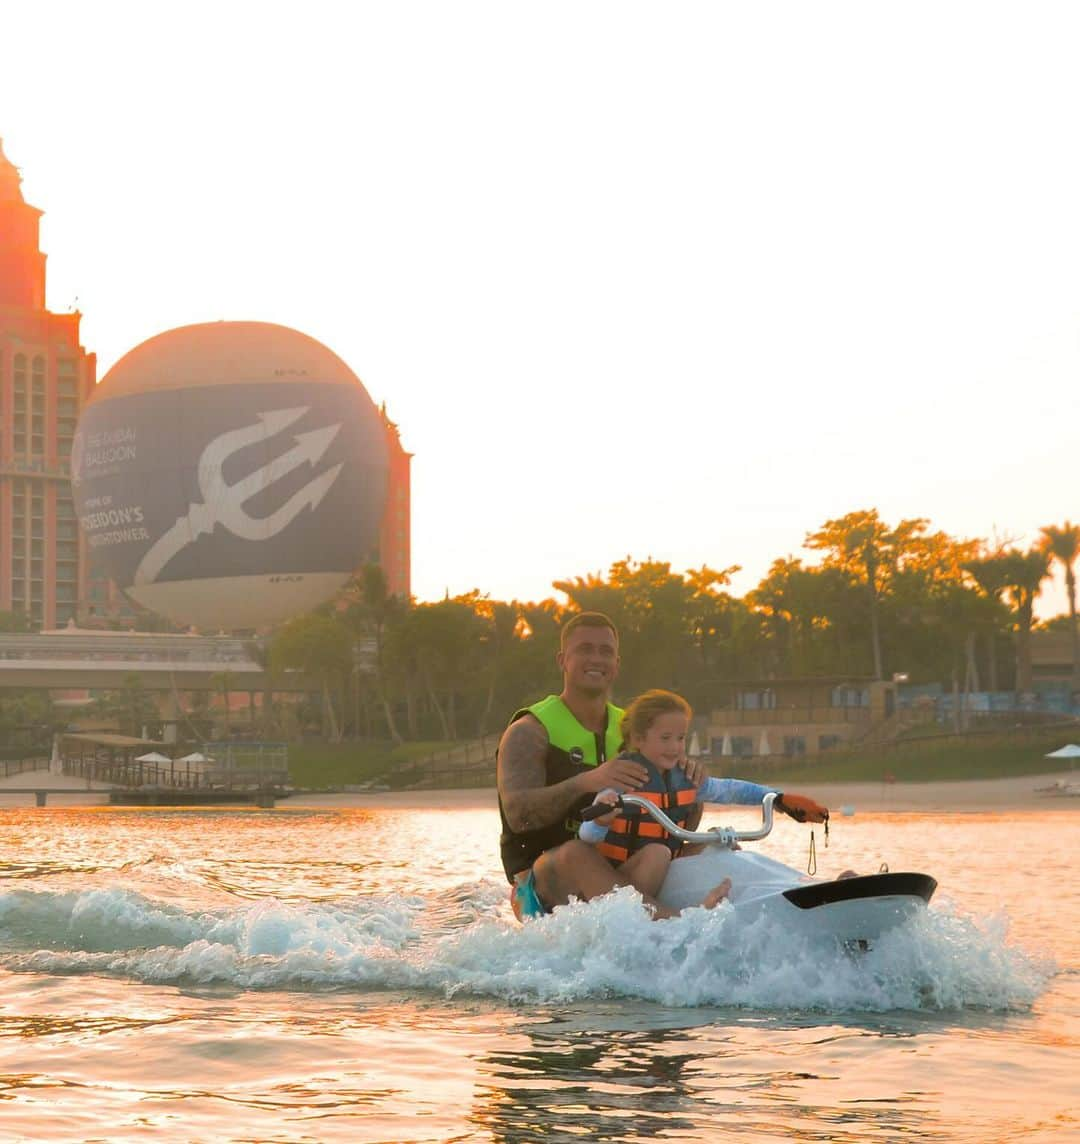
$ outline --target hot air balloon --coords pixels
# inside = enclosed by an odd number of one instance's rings
[[[328,599],[375,551],[386,500],[388,451],[384,421],[358,378],[341,359],[316,340],[284,326],[254,322],[219,322],[175,328],[141,343],[116,363],[102,380],[81,415],[72,451],[72,478],[80,524],[92,554],[100,558],[116,583],[137,602],[180,623],[214,630],[262,627],[303,612]]]

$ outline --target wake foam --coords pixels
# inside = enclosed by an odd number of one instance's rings
[[[978,922],[949,908],[934,908],[908,925],[884,936],[869,952],[853,954],[833,944],[802,939],[763,918],[745,924],[727,902],[713,910],[691,909],[674,919],[653,923],[633,890],[624,889],[590,903],[574,903],[520,926],[511,919],[503,887],[485,881],[437,898],[374,896],[332,902],[258,901],[191,909],[118,886],[63,892],[19,890],[0,894],[0,966],[14,972],[121,975],[146,983],[221,985],[244,989],[416,989],[494,997],[508,1002],[565,1003],[597,998],[632,997],[673,1007],[728,1006],[773,1010],[885,1011],[898,1010],[1027,1009],[1044,990],[1056,966],[1009,943],[1004,916]]]

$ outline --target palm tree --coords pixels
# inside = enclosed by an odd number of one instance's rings
[[[1080,690],[1080,631],[1077,626],[1075,563],[1080,555],[1080,525],[1074,525],[1067,520],[1060,526],[1046,526],[1041,529],[1040,548],[1051,558],[1063,566],[1069,608],[1072,658],[1071,689],[1074,693]]]
[[[249,641],[244,645],[250,659],[260,667],[262,674],[261,733],[264,738],[269,739],[275,735],[276,731],[273,709],[273,666],[268,637]],[[254,727],[254,718],[251,723]]]
[[[985,628],[989,671],[989,687],[992,692],[998,692],[997,647],[1000,628],[998,613],[1004,613],[1006,607],[1002,602],[1002,597],[1008,586],[1010,559],[1007,553],[999,547],[993,551],[987,551],[963,564],[963,568],[977,584],[988,606]]]
[[[210,682],[212,687],[222,698],[224,710],[224,738],[227,740],[231,738],[231,708],[230,703],[233,680],[231,671],[226,670],[212,675]]]
[[[407,614],[408,603],[389,592],[385,574],[379,565],[370,563],[364,566],[351,585],[353,599],[345,613],[346,621],[356,637],[371,641],[374,652],[372,664],[376,692],[392,741],[399,746],[404,740],[397,726],[390,694],[387,647],[388,631]],[[354,650],[354,658],[359,658],[359,646]]]
[[[1015,548],[1003,553],[1006,579],[1006,590],[1015,608],[1016,624],[1016,689],[1021,695],[1032,692],[1032,675],[1030,638],[1033,616],[1033,604],[1049,571],[1049,555],[1037,547],[1024,552]]]

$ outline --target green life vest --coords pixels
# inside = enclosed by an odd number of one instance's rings
[[[607,703],[607,725],[604,735],[587,730],[577,719],[559,696],[550,695],[544,699],[516,713],[515,719],[526,712],[530,713],[542,723],[547,733],[551,747],[566,754],[571,761],[579,765],[595,766],[617,755],[622,744],[621,725],[624,711],[613,704]]]
[[[551,695],[535,704],[517,711],[511,719],[511,723],[527,714],[534,716],[544,727],[549,740],[544,762],[546,786],[554,785],[616,756],[621,746],[621,725],[623,710],[607,703],[607,725],[604,733],[588,731],[573,715],[559,696]],[[499,807],[502,826],[500,842],[501,857],[508,880],[512,882],[516,873],[529,868],[542,853],[576,837],[581,809],[593,802],[593,795],[585,794],[571,810],[569,819],[527,832],[515,832],[507,822],[500,797]]]

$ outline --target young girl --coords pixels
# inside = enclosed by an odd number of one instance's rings
[[[697,801],[754,805],[776,789],[741,780],[708,778],[697,788],[685,774],[685,746],[692,715],[690,705],[678,694],[658,689],[641,694],[626,709],[621,726],[625,756],[648,767],[648,783],[632,792],[658,805],[677,825],[682,825]],[[614,812],[580,825],[579,836],[599,849],[642,894],[657,896],[672,859],[679,855],[683,844],[643,811],[628,809],[618,814]],[[800,795],[778,793],[774,806],[800,821],[823,821],[828,811],[812,800]],[[727,878],[707,895],[702,904],[710,909],[729,894],[731,881]],[[593,802],[615,805],[619,792],[609,789],[599,793]]]

